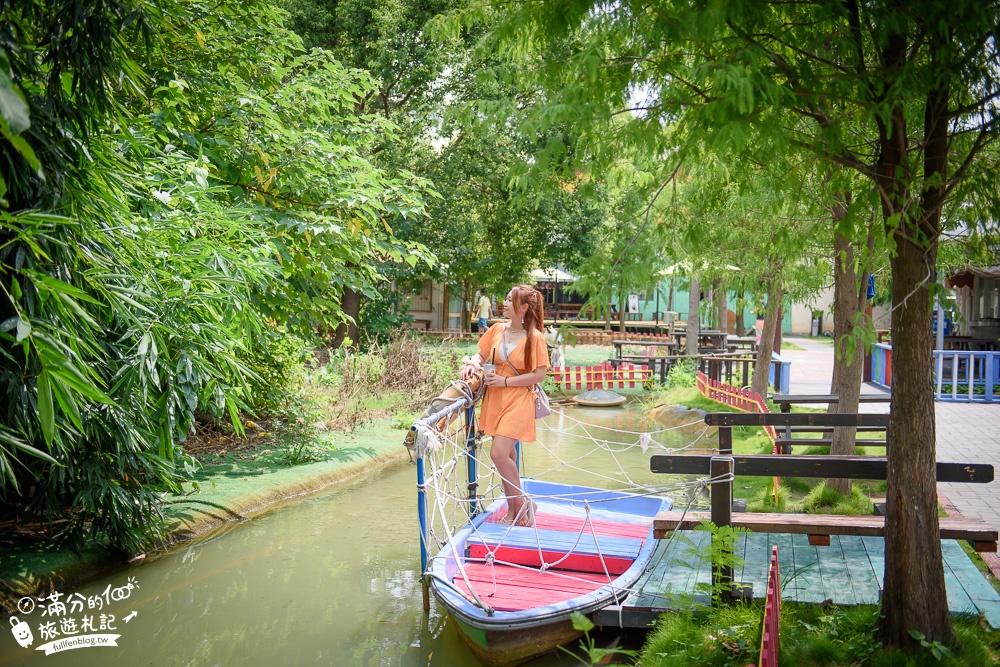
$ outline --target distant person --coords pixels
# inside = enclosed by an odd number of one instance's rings
[[[542,332],[543,310],[541,293],[529,286],[521,285],[511,289],[503,303],[503,314],[509,321],[496,323],[481,336],[476,354],[461,369],[460,379],[467,380],[485,363],[495,364],[495,368],[483,376],[487,387],[480,410],[479,427],[492,438],[490,456],[500,476],[508,507],[505,522],[521,526],[534,525],[535,504],[524,496],[517,466],[516,442],[535,441],[535,397],[533,386],[544,382],[549,361],[546,345]]]
[[[479,332],[480,328],[479,326],[476,307],[468,301],[464,301],[464,306],[468,311],[470,319],[470,331],[475,334]],[[476,295],[480,294],[477,290]],[[476,299],[478,302],[478,295]]]
[[[486,331],[488,327],[488,321],[492,316],[492,306],[491,301],[484,292],[480,295],[475,308],[477,319],[478,331]]]

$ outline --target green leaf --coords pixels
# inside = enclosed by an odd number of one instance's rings
[[[573,612],[571,616],[572,623],[575,630],[583,632],[589,632],[594,629],[595,625],[592,621],[580,612]]]
[[[9,138],[10,142],[26,160],[33,169],[36,170],[36,175],[44,179],[44,173],[41,169],[41,165],[32,148],[22,136],[13,136]]]
[[[37,382],[38,404],[37,403],[39,421],[43,436],[47,444],[51,444],[54,436],[54,411],[53,398],[48,375],[44,370],[38,375]]]
[[[72,422],[78,429],[82,431],[83,427],[82,419],[76,402],[71,392],[67,391],[60,381],[53,378],[50,382],[52,392],[63,413],[69,417]]]
[[[16,326],[16,341],[19,342],[23,341],[31,335],[32,329],[30,322],[22,318],[18,318]]]
[[[30,126],[30,122],[27,104],[23,100],[14,89],[6,85],[0,85],[0,113],[7,122],[9,129],[10,135],[17,135],[27,130]]]

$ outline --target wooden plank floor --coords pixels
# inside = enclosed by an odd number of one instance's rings
[[[819,603],[829,600],[841,606],[877,603],[880,597],[884,568],[884,540],[878,537],[832,536],[830,547],[809,546],[807,536],[769,533],[749,533],[739,541],[737,551],[747,562],[735,572],[736,579],[752,585],[755,597],[760,596],[765,589],[771,545],[778,545],[782,579],[782,599],[808,603]],[[701,531],[678,532],[672,544],[667,539],[661,540],[644,577],[633,587],[634,591],[620,608],[608,608],[594,615],[595,622],[617,626],[620,620],[628,627],[642,627],[652,624],[660,613],[684,606],[706,602],[711,576],[707,555],[708,534]],[[1000,597],[975,566],[960,545],[955,540],[944,540],[942,544],[949,609],[954,613],[983,614],[993,629],[1000,629]]]

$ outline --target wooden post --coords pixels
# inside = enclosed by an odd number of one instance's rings
[[[780,453],[784,455],[791,455],[792,451],[792,448],[790,444],[784,444],[780,449]],[[790,413],[791,409],[791,402],[786,402],[781,404],[780,409],[782,413]],[[786,425],[784,429],[784,435],[786,439],[791,439],[792,435],[791,425]],[[775,496],[775,500],[777,500],[777,496]]]
[[[731,478],[725,481],[717,481],[722,477],[733,474],[735,466],[733,456],[712,456],[710,466],[710,477],[714,480],[711,487],[711,518],[716,527],[731,526],[732,518],[733,486]],[[730,599],[732,595],[733,571],[731,560],[733,549],[731,533],[724,535],[713,534],[713,552],[721,552],[725,554],[725,562],[713,564],[713,583],[719,584],[723,591],[723,599]],[[721,439],[724,432],[731,436],[731,429],[720,429],[720,451],[722,447]]]
[[[718,428],[719,456],[727,456],[732,455],[732,426],[719,426]]]

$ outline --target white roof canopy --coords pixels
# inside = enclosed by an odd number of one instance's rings
[[[577,278],[558,268],[548,268],[546,269],[536,269],[531,272],[531,278],[535,281],[568,282],[573,282]]]

